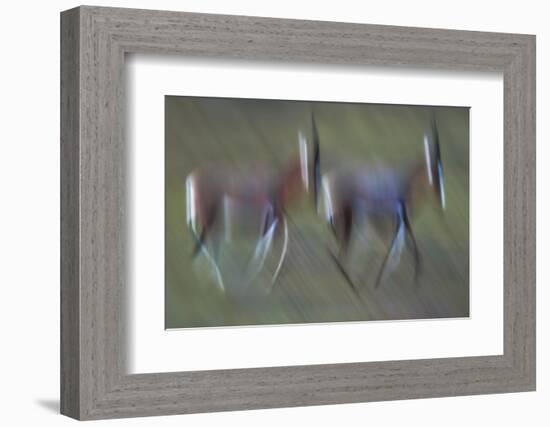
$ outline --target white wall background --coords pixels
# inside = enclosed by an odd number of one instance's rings
[[[0,362],[4,368],[0,376],[1,425],[67,425],[73,421],[58,415],[59,350],[59,11],[76,6],[78,2],[57,0],[50,2],[7,2],[3,4],[0,28],[2,44],[2,61],[0,65],[0,201],[0,317],[2,328]],[[550,31],[544,2],[527,0],[520,2],[456,0],[448,3],[428,0],[386,2],[355,2],[348,0],[333,2],[282,0],[263,2],[248,0],[120,1],[95,1],[99,5],[310,19],[537,34],[538,196],[538,219],[549,216],[548,188],[545,184],[550,173],[542,168],[550,160],[548,147],[549,125],[543,121],[550,113],[547,77],[550,73]],[[543,265],[549,254],[549,227],[542,221],[538,222],[538,391],[534,393],[477,396],[226,413],[108,421],[110,425],[132,426],[159,425],[218,426],[270,426],[312,424],[318,426],[382,424],[386,426],[405,424],[409,426],[466,426],[483,422],[498,426],[549,425],[550,371],[546,362],[549,352],[550,293],[545,287],[550,272]]]

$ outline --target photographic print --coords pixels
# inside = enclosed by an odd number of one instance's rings
[[[165,325],[166,329],[415,319],[469,317],[469,107],[425,106],[282,100],[165,96]]]

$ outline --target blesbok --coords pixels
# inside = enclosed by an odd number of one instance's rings
[[[364,166],[356,169],[334,170],[322,175],[321,184],[326,218],[337,241],[339,248],[338,255],[331,254],[338,267],[356,294],[358,290],[344,265],[352,235],[352,228],[366,221],[382,221],[393,218],[395,227],[389,247],[376,278],[375,287],[379,286],[383,279],[386,271],[390,271],[397,266],[408,236],[410,240],[414,257],[414,281],[417,282],[421,266],[420,253],[410,220],[410,209],[420,203],[430,192],[434,191],[440,208],[445,209],[445,191],[439,139],[435,118],[432,118],[431,132],[424,132],[424,156],[402,171]]]
[[[245,273],[244,281],[251,281],[262,269],[276,235],[283,234],[282,250],[275,270],[271,278],[271,288],[276,281],[286,256],[288,243],[287,209],[303,195],[309,192],[310,181],[313,181],[314,193],[317,194],[317,180],[319,174],[310,176],[310,170],[318,171],[318,167],[310,168],[307,139],[303,133],[298,132],[299,155],[288,160],[282,168],[274,170],[268,165],[251,164],[239,165],[205,165],[189,174],[186,180],[187,223],[195,240],[195,247],[192,257],[201,253],[207,258],[215,273],[218,286],[224,291],[225,286],[218,262],[219,236],[212,236],[221,229],[226,240],[231,239],[231,230],[236,225],[246,225],[251,222],[259,225],[258,237]],[[313,159],[319,159],[319,149],[318,140],[313,137]],[[212,237],[210,249],[207,240]]]

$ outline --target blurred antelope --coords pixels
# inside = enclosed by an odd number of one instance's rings
[[[339,256],[332,255],[338,267],[352,288],[357,293],[356,287],[345,269],[344,264],[354,226],[365,220],[376,220],[393,219],[395,226],[391,242],[376,279],[375,287],[379,286],[386,272],[397,266],[408,236],[412,245],[415,272],[414,279],[416,284],[421,265],[420,254],[410,220],[411,207],[417,205],[431,192],[435,193],[437,202],[441,209],[445,210],[445,196],[443,172],[438,134],[435,119],[432,119],[431,132],[424,133],[424,158],[420,158],[403,172],[389,169],[371,169],[368,165],[355,170],[335,170],[323,175],[321,182],[326,218],[339,245]]]
[[[209,261],[215,273],[218,285],[222,290],[226,289],[218,263],[218,249],[215,243],[213,250],[209,249],[206,241],[214,232],[214,226],[221,223],[226,239],[230,239],[233,226],[248,225],[256,219],[259,226],[258,238],[244,278],[251,281],[262,269],[273,242],[274,237],[283,233],[283,245],[277,266],[271,278],[271,287],[276,282],[287,253],[288,239],[288,230],[286,214],[287,209],[303,195],[309,192],[310,182],[310,172],[307,140],[302,132],[298,133],[299,155],[290,159],[281,169],[270,172],[266,165],[246,165],[238,170],[230,165],[212,166],[194,171],[186,178],[187,223],[196,242],[192,257],[202,253]],[[318,159],[318,141],[314,139],[314,158]],[[317,174],[312,177],[315,196],[317,193]]]

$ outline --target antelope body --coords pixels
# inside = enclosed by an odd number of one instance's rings
[[[202,252],[208,259],[215,272],[219,288],[224,289],[223,277],[217,263],[217,250],[211,250],[207,247],[206,240],[214,231],[216,225],[221,224],[227,236],[233,224],[248,226],[252,223],[259,223],[258,237],[246,275],[246,280],[251,280],[262,268],[275,236],[282,231],[284,235],[283,247],[278,264],[271,281],[274,285],[282,266],[286,255],[288,240],[288,229],[285,211],[298,199],[309,190],[309,163],[306,138],[299,132],[299,157],[289,160],[286,165],[278,170],[270,170],[269,165],[242,164],[238,170],[235,166],[221,165],[203,167],[190,174],[186,179],[187,222],[196,242],[193,257]]]
[[[415,262],[415,283],[420,269],[420,254],[410,220],[410,208],[420,202],[433,190],[441,207],[445,209],[445,198],[442,166],[437,129],[434,120],[431,135],[426,133],[424,137],[424,158],[417,161],[405,172],[387,168],[372,168],[368,165],[350,170],[333,170],[323,175],[321,182],[326,219],[339,245],[339,254],[333,258],[353,289],[356,289],[343,264],[346,257],[354,226],[369,220],[392,219],[395,225],[392,239],[376,280],[375,287],[379,286],[386,271],[395,267],[398,263],[408,237],[411,243]]]

